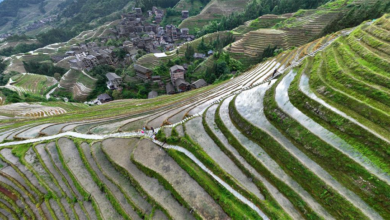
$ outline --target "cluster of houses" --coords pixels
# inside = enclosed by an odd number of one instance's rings
[[[51,22],[55,21],[57,19],[57,15],[53,15],[48,17],[47,17],[37,21],[35,21],[24,28],[25,31],[30,31],[35,30],[42,27]]]
[[[72,69],[81,70],[85,69],[89,71],[94,67],[105,64],[109,65],[113,65],[116,61],[113,50],[116,47],[99,47],[96,42],[90,42],[86,44],[80,44],[80,46],[72,46],[70,51],[68,51],[64,54],[67,56],[74,56],[75,58],[68,61]]]
[[[13,35],[9,33],[4,33],[6,34],[0,34],[0,41],[4,40],[9,37]]]
[[[177,90],[177,92],[184,92],[193,89],[197,89],[202,87],[207,86],[206,80],[200,79],[192,83],[191,84],[186,81],[185,80],[185,74],[187,70],[185,66],[188,66],[186,65],[183,66],[179,65],[175,65],[170,68],[170,80],[171,81],[166,84],[166,93],[169,94],[175,94]]]
[[[195,40],[194,36],[189,34],[189,28],[184,28],[180,29],[173,25],[166,25],[164,28],[159,25],[163,18],[164,14],[163,10],[154,7],[148,13],[149,19],[143,15],[141,8],[135,8],[133,12],[121,15],[123,16],[120,22],[116,27],[106,30],[110,34],[100,37],[100,45],[105,45],[111,39],[116,40],[125,38],[126,39],[119,48],[127,52],[126,58],[135,63],[139,50],[143,50],[148,53],[159,53],[163,50],[173,50],[177,41],[183,42]],[[72,46],[70,50],[66,52],[65,56],[73,57],[69,61],[71,68],[79,70],[90,70],[94,67],[105,64],[112,65],[116,64],[118,60],[113,51],[117,48],[114,46],[100,46],[95,42],[88,43]],[[165,88],[167,94],[173,94],[203,87],[208,84],[202,79],[190,83],[185,80],[185,73],[189,65],[176,65],[170,68],[170,78],[169,82],[164,83],[160,76],[153,76],[153,71],[141,65],[134,64],[134,69],[136,73],[136,78],[144,82],[158,83],[161,88]],[[113,72],[106,73],[107,88],[111,90],[122,90],[122,78]],[[94,103],[104,103],[113,100],[108,94],[100,94]],[[193,55],[195,59],[204,59],[207,55],[197,53]],[[157,91],[152,91],[148,94],[148,98],[154,98],[158,96]],[[182,13],[182,19],[189,18],[189,12],[185,9]],[[155,20],[152,23],[148,22],[153,15]]]
[[[120,24],[117,26],[117,30],[112,30],[119,38],[124,37],[129,38],[133,45],[139,49],[143,49],[147,52],[157,52],[157,48],[162,48],[166,50],[174,49],[174,43],[179,40],[184,41],[190,41],[195,39],[195,36],[189,34],[189,28],[184,28],[180,29],[173,25],[166,25],[165,28],[160,26],[158,23],[160,23],[159,18],[156,22],[156,20],[152,23],[146,22],[147,18],[143,17],[141,8],[135,8],[135,12],[123,14]],[[155,7],[153,7],[153,11],[149,11],[149,14],[155,14],[155,19],[156,19],[163,15],[163,10],[158,9]]]
[[[154,14],[154,23],[159,24],[163,20],[164,14],[164,10],[160,9],[156,8],[158,7],[153,6],[151,12],[150,10],[148,11],[149,17],[153,17]]]
[[[175,65],[170,68],[170,81],[165,84],[166,94],[173,94],[188,91],[193,89],[197,89],[208,85],[205,80],[201,79],[191,83],[188,83],[185,79],[186,65]],[[157,83],[161,86],[164,86],[163,82],[160,76],[152,76],[152,71],[149,69],[140,65],[135,64],[134,68],[136,72],[136,77],[146,82],[150,82]],[[106,74],[107,82],[107,88],[113,90],[121,89],[122,78],[114,73],[110,72]],[[102,94],[97,97],[94,103],[99,104],[107,102],[112,101],[112,98],[107,94]],[[148,93],[148,99],[154,98],[158,96],[158,94],[155,90]]]
[[[119,47],[127,52],[126,60],[128,63],[135,62],[139,50],[142,50],[148,53],[159,53],[163,51],[172,50],[176,47],[175,42],[180,40],[182,42],[195,40],[195,36],[189,34],[189,28],[184,28],[180,29],[173,25],[168,25],[164,28],[159,26],[158,22],[151,23],[147,22],[147,18],[143,16],[142,9],[140,8],[135,8],[133,12],[122,15],[120,23],[114,28],[107,29],[109,35],[100,37],[100,43],[105,45],[110,39],[116,40],[126,38],[127,40],[123,42],[123,45]],[[108,47],[100,46],[95,42],[91,42],[89,43],[72,46],[70,50],[66,52],[65,56],[74,56],[75,58],[68,61],[70,64],[71,68],[82,70],[90,70],[96,66],[105,64],[112,65],[116,63],[113,51],[116,47],[112,46]],[[149,14],[155,14],[155,18],[164,15],[164,11],[153,6],[153,10]],[[183,11],[183,17],[188,16],[188,11]],[[61,60],[60,56],[57,60]]]

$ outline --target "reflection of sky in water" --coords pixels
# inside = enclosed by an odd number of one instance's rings
[[[264,84],[251,90],[245,91],[238,96],[235,103],[238,112],[245,118],[258,128],[266,132],[273,138],[279,142],[282,146],[324,181],[338,191],[342,195],[352,202],[358,207],[368,213],[374,218],[381,219],[376,212],[372,211],[370,207],[367,207],[363,201],[359,197],[352,193],[338,182],[326,171],[299,149],[276,128],[271,124],[265,116],[263,110],[263,100],[266,90],[270,88],[271,85]],[[292,82],[296,76],[296,72],[290,71],[281,81],[276,88],[275,100],[282,111],[288,114],[298,122],[320,138],[333,145],[338,149],[355,159],[360,163],[364,163],[372,172],[378,174],[378,171],[371,164],[365,163],[366,158],[362,157],[359,153],[345,146],[342,140],[305,115],[292,105],[289,98],[288,91]],[[318,204],[313,202],[314,208],[322,214],[327,220],[332,217]],[[278,165],[273,166],[269,159],[267,166],[273,168],[273,174],[279,174],[275,172],[279,169]],[[312,200],[303,189],[293,188],[303,195],[310,201]],[[268,154],[264,154],[258,159],[265,158]],[[292,178],[289,186],[294,187]],[[244,146],[248,146],[248,150],[250,145],[245,142]],[[221,111],[224,109],[222,104]],[[229,111],[226,116],[229,117]],[[388,178],[387,176],[382,178]]]
[[[317,95],[310,90],[309,82],[309,78],[306,74],[302,74],[300,81],[299,87],[302,92],[307,96],[316,101],[327,108],[339,115],[349,120],[372,133],[376,136],[380,138],[385,141],[387,141],[387,139],[382,136],[371,129],[360,123],[358,121],[341,111],[325,102],[325,101],[316,96]]]
[[[384,172],[379,168],[373,165],[371,161],[350,145],[342,139],[313,120],[305,115],[301,111],[291,104],[288,94],[288,89],[290,86],[296,75],[296,72],[292,71],[286,76],[282,80],[276,88],[276,92],[275,99],[278,105],[284,112],[288,114],[298,122],[312,133],[321,139],[345,154],[370,171],[384,181],[390,183],[390,176]]]

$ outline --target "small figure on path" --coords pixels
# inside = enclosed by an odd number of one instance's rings
[[[275,70],[272,75],[272,77],[274,77],[278,70],[279,69],[275,69]]]
[[[154,128],[152,126],[151,129],[153,133],[154,135],[155,133]]]

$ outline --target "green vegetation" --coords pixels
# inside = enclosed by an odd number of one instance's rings
[[[144,13],[145,12],[148,10],[151,10],[153,6],[161,7],[163,8],[167,8],[175,6],[179,1],[180,0],[136,0],[136,4],[137,6],[142,8]]]
[[[233,219],[259,219],[259,216],[250,208],[235,197],[228,191],[224,188],[209,175],[182,153],[178,152],[174,150],[168,150],[168,154],[200,185],[214,198],[228,215]]]
[[[157,84],[152,84],[148,82],[141,82],[136,80],[125,83],[122,84],[123,90],[120,92],[116,90],[112,90],[108,89],[106,83],[107,79],[105,75],[109,72],[115,72],[119,75],[123,75],[122,70],[120,69],[116,69],[111,66],[107,65],[102,65],[93,68],[88,74],[97,79],[96,84],[93,88],[92,92],[88,95],[87,100],[95,99],[99,94],[105,93],[109,95],[115,99],[129,99],[133,98],[142,99],[146,99],[150,91],[153,90],[157,91],[161,94],[165,94],[165,90],[161,90]],[[125,71],[124,74],[128,74]]]
[[[38,4],[44,1],[45,0],[5,0],[0,3],[0,16],[1,20],[0,22],[0,26],[2,26],[8,22],[9,20],[8,16],[9,17],[16,17],[20,9],[28,7],[31,4]]]
[[[93,169],[86,156],[81,148],[81,145],[83,142],[79,140],[75,140],[74,142],[76,146],[84,165],[92,177],[93,181],[97,184],[101,191],[105,193],[107,198],[111,203],[114,208],[124,219],[128,220],[130,219],[126,212],[115,197],[111,191],[100,179],[97,174]],[[90,147],[89,144],[84,142],[86,144]]]
[[[29,150],[31,146],[28,144],[24,144],[26,145],[19,145],[15,146],[12,150],[12,152],[15,156],[20,157],[18,158],[24,157],[25,153]]]
[[[324,36],[330,33],[347,28],[353,27],[358,25],[365,21],[372,19],[378,18],[384,14],[390,12],[390,2],[386,1],[375,1],[375,4],[371,5],[368,4],[364,5],[351,6],[349,11],[345,14],[340,14],[338,18],[328,25],[322,32],[321,36]],[[334,6],[335,4],[330,3],[329,6]],[[343,2],[341,1],[335,1],[338,2]]]
[[[359,165],[350,158],[316,136],[282,111],[277,105],[274,99],[275,89],[278,83],[276,83],[273,88],[267,91],[264,104],[265,108],[264,110],[267,117],[273,125],[277,127],[283,134],[291,140],[294,144],[298,148],[326,170],[336,179],[352,191],[359,195],[367,203],[377,211],[384,217],[388,216],[389,212],[386,207],[389,200],[387,196],[381,193],[369,192],[368,185],[369,185],[381,192],[390,192],[390,187],[385,183],[371,174],[363,167]],[[348,203],[335,192],[329,190],[327,191],[335,196],[332,198],[333,204],[342,204],[346,208]],[[353,215],[360,216],[359,211],[349,205],[349,210],[344,213],[350,212]],[[327,210],[334,213],[341,208],[337,206],[332,207],[328,205]],[[362,179],[367,184],[354,184],[352,183],[358,179]],[[344,165],[348,163],[348,167]],[[283,129],[288,127],[290,129]]]
[[[326,128],[345,140],[352,146],[373,161],[376,165],[382,169],[387,170],[388,168],[387,163],[389,155],[388,149],[390,147],[388,143],[380,139],[371,133],[345,118],[335,113],[317,102],[306,97],[298,88],[299,80],[304,70],[303,67],[294,81],[293,81],[289,90],[290,101],[301,111]],[[318,111],[313,111],[314,109],[318,109]],[[325,117],[321,115],[327,115]]]
[[[15,103],[24,102],[47,102],[46,98],[39,96],[33,94],[27,93],[20,95],[16,92],[6,88],[0,88],[0,91],[3,96],[6,97],[5,104]]]
[[[7,74],[4,74],[4,72],[6,69],[8,65],[8,62],[4,61],[5,60],[0,59],[0,86],[3,86],[7,84],[9,80],[9,79],[21,73],[16,72],[13,72],[13,71]]]
[[[163,208],[160,204],[156,202],[154,198],[147,193],[137,181],[127,170],[116,163],[113,160],[107,152],[103,150],[104,153],[107,158],[115,168],[117,171],[121,173],[124,177],[130,181],[130,182],[137,190],[141,195],[144,195],[144,198],[150,203],[156,207],[161,210],[171,219],[172,219],[167,210]]]
[[[325,183],[294,157],[278,142],[266,133],[249,122],[241,116],[240,116],[234,106],[234,101],[231,101],[229,108],[231,117],[237,128],[238,128],[250,139],[261,146],[279,165],[281,168],[304,188],[321,204],[328,210],[328,212],[334,216],[340,216],[340,218],[346,219],[355,218],[366,219],[366,217],[358,210]],[[265,103],[269,103],[266,99]],[[300,177],[305,176],[305,179]]]
[[[287,184],[280,180],[272,174],[267,167],[266,167],[256,159],[256,157],[243,146],[233,135],[223,123],[219,113],[220,105],[215,116],[215,122],[221,131],[228,140],[231,145],[237,150],[242,157],[246,159],[247,162],[272,183],[276,186],[281,193],[285,195],[300,213],[307,219],[320,219],[320,218],[297,193],[290,188]],[[232,118],[237,120],[232,120],[233,123],[238,126],[243,126],[248,133],[249,134],[253,135],[255,131],[252,130],[254,126],[248,122],[243,118],[238,113],[234,106],[234,100],[230,103],[229,110]],[[265,136],[268,138],[270,136]],[[265,140],[269,141],[270,139]],[[237,121],[240,120],[240,122]],[[256,134],[259,135],[259,133]]]
[[[230,30],[244,24],[244,22],[257,18],[265,14],[281,14],[285,13],[294,12],[300,9],[310,9],[315,8],[330,1],[328,0],[323,0],[319,1],[315,0],[276,0],[278,1],[268,0],[263,1],[255,0],[251,0],[245,8],[243,12],[235,13],[228,16],[224,16],[218,21],[212,21],[207,25],[203,27],[201,31],[197,33],[198,37],[208,33],[212,33],[217,31]]]
[[[32,39],[32,38],[24,34],[20,35],[14,34],[16,35],[12,35],[12,36],[6,38],[5,41],[9,42],[13,42],[24,41]]]
[[[317,55],[315,62],[313,66],[313,71],[318,71],[318,73],[310,74],[311,81],[310,85],[313,90],[318,92],[321,96],[325,96],[326,98],[347,108],[354,109],[352,110],[371,121],[377,125],[387,129],[390,121],[386,113],[363,103],[353,97],[347,95],[340,91],[345,91],[346,88],[336,87],[337,89],[329,85],[335,85],[335,83],[329,82],[329,77],[338,73],[333,71],[340,71],[338,65],[334,65],[334,63],[330,66],[327,65],[319,60],[321,57]],[[330,74],[326,74],[326,71],[331,71]],[[317,90],[321,87],[324,89]],[[372,101],[368,100],[370,104]],[[333,57],[325,56],[331,58]]]
[[[165,179],[162,175],[147,167],[140,163],[135,160],[133,154],[130,159],[137,167],[140,170],[147,175],[153,178],[156,178],[164,187],[164,188],[169,190],[178,201],[188,209],[191,209],[191,207],[174,188],[170,183],[169,181]],[[200,215],[199,215],[197,211],[194,211],[193,216],[194,214],[195,218],[199,220],[202,219]]]
[[[31,44],[21,43],[14,47],[8,47],[4,49],[0,50],[0,56],[9,56],[20,53],[24,53],[35,50],[43,46],[40,44]]]
[[[215,134],[213,132],[210,127],[206,121],[206,114],[209,109],[205,109],[207,110],[203,113],[202,123],[206,132],[213,140],[216,145],[231,159],[234,163],[246,176],[252,178],[254,183],[264,196],[266,200],[258,203],[265,206],[261,208],[267,215],[273,219],[277,219],[281,218],[285,219],[289,219],[286,213],[282,210],[280,206],[275,200],[261,181],[252,174],[237,158],[232,152],[228,150]],[[175,128],[172,132],[172,136],[176,132]],[[228,140],[232,141],[231,139]]]
[[[196,156],[205,166],[240,193],[248,199],[252,201],[259,205],[261,209],[269,215],[275,217],[275,219],[288,219],[288,217],[284,216],[284,211],[280,210],[274,210],[279,208],[278,205],[268,193],[267,191],[261,183],[257,181],[256,184],[263,193],[264,191],[266,196],[270,201],[265,202],[259,199],[254,195],[250,192],[245,189],[231,176],[218,165],[207,153],[186,134],[184,137],[180,137],[175,128],[173,128],[171,136],[167,137],[166,136],[163,129],[159,130],[156,136],[159,140],[167,143],[173,145],[177,145],[182,147],[186,149]],[[209,135],[212,134],[208,132]]]

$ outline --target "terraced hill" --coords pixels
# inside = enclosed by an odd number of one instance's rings
[[[355,28],[341,31],[285,53],[261,63],[242,75],[224,83],[172,96],[163,96],[159,99],[118,101],[85,110],[37,120],[8,120],[1,125],[0,138],[3,142],[0,146],[0,214],[2,218],[113,219],[384,219],[390,219],[389,132],[389,94],[390,14],[374,22],[366,22]],[[277,77],[271,76],[276,68],[280,69]],[[156,136],[149,130],[151,126],[158,132]]]
[[[108,35],[107,30],[108,29],[119,22],[119,20],[109,22],[102,26],[93,30],[85,31],[81,33],[67,42],[56,43],[22,54],[13,55],[4,59],[9,63],[4,73],[7,74],[13,71],[21,73],[17,76],[24,76],[16,79],[16,75],[13,79],[6,87],[20,93],[27,93],[44,96],[52,89],[54,85],[58,83],[60,87],[56,88],[56,92],[66,92],[70,94],[69,96],[74,98],[76,100],[84,101],[95,86],[97,80],[84,72],[79,72],[71,69],[68,60],[75,57],[66,57],[55,64],[50,57],[53,56],[61,56],[70,49],[73,44],[77,44],[89,39]],[[53,77],[49,77],[35,73],[28,73],[24,67],[23,61],[27,62],[30,61],[41,62],[51,64],[69,70],[58,82]]]
[[[236,41],[231,47],[226,47],[225,50],[228,50],[235,58],[239,58],[243,63],[253,64],[256,57],[257,57],[270,45],[285,49],[289,49],[293,47],[297,47],[305,44],[319,37],[324,30],[326,28],[343,14],[347,14],[354,11],[356,9],[350,9],[362,4],[363,4],[367,7],[371,7],[378,1],[374,0],[364,0],[360,1],[348,0],[341,0],[337,1],[332,1],[316,9],[304,10],[300,10],[291,17],[282,21],[274,26],[270,29],[260,29],[246,32],[251,29],[249,25],[244,25],[234,30],[238,33],[244,33],[240,40]],[[257,23],[261,24],[262,20],[260,16]]]
[[[53,0],[31,1],[27,1],[27,4],[23,4],[23,6],[19,6],[20,4],[16,6],[9,6],[14,4],[8,0],[2,3],[2,6],[13,12],[6,13],[2,12],[0,17],[5,20],[0,27],[0,33],[15,32],[23,30],[29,25],[36,21],[47,18],[56,14],[60,10],[59,5],[66,0]],[[50,25],[47,25],[38,29],[41,31],[47,28],[51,28]]]
[[[27,73],[16,78],[16,80],[12,82],[10,86],[7,86],[7,87],[19,92],[23,93],[27,93],[39,95],[44,95],[46,92],[47,88],[49,88],[57,84],[58,82],[57,80],[52,77],[34,74],[29,74]]]
[[[198,15],[189,18],[184,20],[179,26],[180,29],[185,27],[194,30],[195,27],[200,29],[209,22],[215,20],[220,19],[224,15],[229,15],[235,12],[242,11],[245,7],[249,0],[211,0],[203,9]]]
[[[71,69],[68,72],[63,75],[56,90],[56,92],[61,91],[70,92],[68,93],[72,94],[74,99],[77,100],[85,100],[86,98],[95,86],[97,79],[94,78],[88,75],[87,73],[78,71]]]

